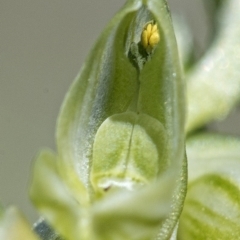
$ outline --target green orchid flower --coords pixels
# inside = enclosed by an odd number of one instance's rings
[[[90,53],[79,74],[69,90],[63,103],[58,120],[56,133],[57,153],[46,149],[41,151],[36,158],[32,176],[30,196],[34,204],[43,218],[34,225],[35,235],[19,212],[14,208],[10,208],[5,211],[0,208],[0,239],[13,240],[17,239],[70,240],[200,240],[210,239],[225,240],[240,239],[240,138],[213,133],[206,130],[196,131],[211,121],[225,117],[238,104],[240,93],[240,71],[239,65],[240,47],[239,43],[240,31],[240,0],[214,1],[218,22],[218,32],[206,54],[191,68],[189,64],[192,44],[187,28],[183,30],[179,21],[175,28],[178,38],[178,50],[169,9],[165,0],[128,0],[121,10],[114,16],[101,35]],[[185,100],[185,81],[187,86],[186,103]],[[183,81],[182,68],[186,71]]]
[[[37,158],[35,165],[30,193],[33,202],[49,224],[62,236],[66,239],[76,240],[137,239],[168,239],[176,236],[177,224],[183,205],[186,192],[187,176],[184,140],[184,120],[185,116],[184,103],[184,87],[176,42],[171,19],[166,1],[152,0],[129,0],[110,22],[96,43],[85,63],[79,75],[68,92],[62,107],[58,121],[57,130],[57,154],[47,150],[42,151]]]

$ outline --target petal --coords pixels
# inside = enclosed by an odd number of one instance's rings
[[[78,76],[68,92],[62,107],[58,121],[57,132],[57,143],[60,160],[59,164],[62,176],[72,189],[76,188],[76,180],[80,184],[84,184],[85,188],[90,191],[89,175],[91,160],[91,154],[93,142],[96,132],[101,123],[109,116],[115,113],[125,111],[130,103],[135,91],[137,84],[137,70],[134,68],[126,55],[126,51],[124,43],[126,42],[126,35],[132,18],[133,12],[137,10],[142,3],[139,1],[128,1],[124,7],[116,15],[111,21],[102,34],[90,53]]]
[[[186,132],[189,132],[213,120],[225,117],[234,106],[238,103],[240,96],[240,65],[239,61],[240,49],[239,41],[240,35],[240,17],[239,13],[240,9],[240,2],[237,0],[232,0],[228,1],[223,1],[221,11],[220,9],[218,18],[220,25],[217,37],[208,51],[198,64],[190,71],[186,77],[188,92],[187,90],[188,108],[187,110],[188,116],[186,128]]]
[[[96,235],[98,240],[112,239],[113,240],[129,239],[136,240],[153,239],[158,234],[160,226],[163,226],[167,217],[171,212],[171,203],[172,193],[175,187],[175,180],[176,176],[174,172],[167,172],[169,173],[158,179],[158,181],[151,185],[151,187],[142,189],[142,190],[133,192],[121,191],[116,194],[107,195],[104,200],[96,203],[93,207],[94,214],[93,217],[93,231]],[[159,239],[170,239],[163,237]],[[169,229],[164,229],[165,231],[169,231]]]
[[[231,172],[235,169],[238,169],[240,163],[238,159],[240,159],[240,139],[234,137],[217,134],[207,133],[203,133],[195,135],[187,139],[187,153],[189,160],[188,159],[189,179],[190,182],[197,179],[199,177],[206,174],[222,172],[222,171]]]
[[[102,190],[114,187],[125,187],[130,189],[136,185],[143,184],[155,179],[163,170],[168,164],[165,160],[164,150],[165,150],[166,139],[164,127],[162,125],[159,121],[144,114],[138,114],[129,111],[129,112],[114,115],[105,120],[98,130],[94,143],[93,154],[93,162],[91,174],[92,183],[96,190]]]
[[[217,174],[206,174],[190,184],[188,188],[188,192],[180,222],[180,239],[188,240],[193,239],[212,239],[227,240],[238,239],[240,234],[240,192],[239,184],[237,181],[233,182],[231,178]]]
[[[211,134],[200,134],[189,139],[187,143],[187,149],[189,164],[189,181],[188,191],[182,215],[180,219],[179,234],[180,239],[188,240],[193,239],[214,239],[225,240],[238,239],[240,234],[240,178],[240,139],[236,138]]]
[[[39,240],[39,238],[35,235],[31,229],[31,227],[27,222],[26,220],[18,210],[14,207],[9,207],[6,211],[0,214],[0,239],[5,240]]]
[[[84,216],[84,212],[72,194],[62,180],[58,173],[57,166],[57,158],[51,151],[45,150],[40,153],[36,160],[33,171],[33,175],[32,182],[30,190],[30,196],[32,201],[39,211],[50,224],[52,226],[63,236],[70,239],[75,240],[79,239],[79,237],[84,235],[83,227],[80,232],[79,227],[81,226],[82,222],[81,222]]]

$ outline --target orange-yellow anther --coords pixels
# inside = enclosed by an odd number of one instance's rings
[[[152,21],[148,23],[147,23],[144,28],[141,35],[141,43],[144,48],[145,48],[148,53],[150,53],[153,49],[158,43],[160,40],[160,36],[157,24]]]

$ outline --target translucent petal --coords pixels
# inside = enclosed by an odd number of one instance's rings
[[[28,224],[26,220],[18,210],[14,207],[9,207],[8,209],[1,214],[0,215],[0,239],[3,240],[39,240],[39,239],[33,232],[30,225]]]
[[[195,239],[214,239],[225,240],[238,239],[240,235],[240,162],[240,139],[236,138],[211,134],[199,134],[201,135],[191,137],[187,143],[187,149],[189,164],[189,181],[188,191],[182,215],[180,219],[179,234],[180,239],[186,240]]]
[[[218,15],[219,29],[215,39],[212,45],[200,62],[187,74],[186,78],[188,91],[187,92],[188,107],[187,111],[188,115],[186,129],[187,132],[191,131],[209,122],[226,116],[233,107],[238,103],[240,96],[240,47],[239,43],[240,33],[240,17],[239,13],[240,9],[240,0],[231,0],[229,1],[223,1],[221,10]]]
[[[46,150],[41,152],[36,160],[33,171],[33,177],[30,192],[30,196],[32,201],[39,211],[54,228],[63,236],[68,238],[72,240],[76,240],[85,235],[84,230],[88,232],[87,228],[81,227],[83,223],[84,215],[84,211],[74,197],[62,180],[59,175],[57,168],[57,157],[50,151]]]

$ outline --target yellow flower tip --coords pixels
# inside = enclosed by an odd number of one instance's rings
[[[160,40],[160,36],[159,36],[158,32],[154,32],[150,37],[149,40],[149,44],[153,49],[155,47]]]
[[[142,44],[145,49],[148,47],[148,37],[149,39],[148,35],[148,31],[147,30],[143,30],[142,34],[141,39]]]
[[[158,43],[160,40],[160,36],[157,24],[153,21],[150,21],[145,25],[141,35],[141,43],[142,45],[148,53],[150,53]]]
[[[152,24],[150,23],[148,25],[147,23],[146,29],[149,37],[150,33],[151,35],[152,29]]]

